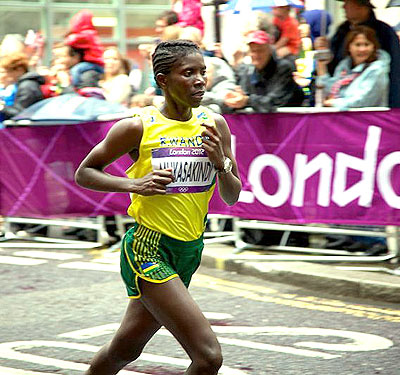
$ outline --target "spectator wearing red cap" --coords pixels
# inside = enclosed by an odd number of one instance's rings
[[[80,89],[88,87],[97,87],[104,71],[103,50],[98,33],[92,22],[93,16],[91,12],[87,10],[81,10],[70,19],[70,30],[66,36],[64,43],[66,47],[64,53],[70,73],[72,86],[76,89]]]
[[[329,72],[332,76],[335,69],[339,63],[346,55],[345,44],[346,36],[355,26],[360,25],[367,26],[375,30],[381,49],[385,50],[391,56],[390,71],[389,106],[400,108],[400,42],[393,28],[384,22],[379,20],[375,17],[373,4],[368,0],[339,0],[344,2],[343,6],[347,20],[339,26],[330,43],[330,48],[332,52],[333,56],[332,60],[328,66]],[[329,48],[328,40],[324,37],[316,38],[315,45],[315,49],[322,49]]]
[[[225,97],[225,105],[234,110],[242,110],[258,112],[270,112],[279,107],[288,106],[301,106],[304,96],[302,91],[298,85],[294,82],[292,71],[292,63],[285,59],[281,59],[277,58],[273,51],[271,44],[271,36],[264,31],[259,30],[251,32],[247,36],[247,42],[252,63],[240,65],[237,70],[237,80],[238,86],[235,91],[230,91]]]

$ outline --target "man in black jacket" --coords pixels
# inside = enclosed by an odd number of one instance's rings
[[[7,84],[16,84],[17,88],[14,104],[9,106],[0,103],[0,111],[2,119],[8,119],[20,113],[24,109],[37,102],[43,99],[43,95],[40,86],[45,83],[45,79],[36,72],[28,72],[28,59],[26,55],[22,53],[15,53],[12,55],[3,57],[0,61],[0,69],[1,73],[6,79]]]
[[[375,16],[373,9],[374,7],[369,0],[339,0],[344,2],[343,8],[344,8],[347,20],[339,26],[331,41],[330,46],[333,56],[332,60],[328,66],[329,73],[333,75],[335,69],[338,64],[345,56],[345,39],[347,34],[354,26],[359,25],[367,26],[375,30],[381,48],[389,53],[391,57],[390,74],[389,107],[400,107],[400,42],[393,28],[389,25],[382,21],[378,20]],[[315,46],[318,49],[330,48],[328,41],[324,36],[316,39]]]
[[[272,38],[264,31],[259,30],[250,33],[247,37],[247,42],[249,46],[252,64],[244,64],[238,67],[237,72],[237,82],[239,85],[236,90],[228,93],[225,97],[225,105],[234,110],[243,110],[257,112],[270,112],[279,107],[288,106],[301,106],[304,97],[301,89],[295,82],[293,78],[293,64],[289,60],[283,59],[278,59],[275,55],[271,46]]]

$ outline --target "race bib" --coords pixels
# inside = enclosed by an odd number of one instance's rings
[[[205,150],[200,147],[169,147],[165,148],[160,148],[152,149],[152,163],[153,169],[171,169],[175,180],[167,186],[167,193],[195,193],[207,191],[212,187],[215,178],[216,172],[213,164],[209,159]]]

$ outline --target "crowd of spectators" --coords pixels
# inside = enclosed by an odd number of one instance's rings
[[[322,106],[335,107],[341,110],[357,107],[400,107],[400,51],[399,34],[400,24],[393,28],[375,17],[374,7],[369,0],[343,0],[346,19],[332,34],[332,39],[327,37],[332,20],[331,14],[324,10],[295,11],[289,6],[278,6],[273,8],[271,13],[254,12],[241,32],[243,38],[230,58],[225,57],[220,43],[203,45],[204,23],[201,16],[201,0],[171,0],[171,9],[160,14],[155,23],[154,43],[139,45],[141,61],[131,62],[114,46],[104,47],[92,22],[93,15],[87,10],[80,11],[71,18],[68,32],[65,36],[64,41],[53,46],[51,66],[41,67],[41,55],[43,51],[43,39],[39,33],[31,33],[26,39],[8,34],[0,46],[0,121],[11,118],[35,102],[54,96],[74,92],[80,95],[95,97],[132,108],[162,104],[163,98],[151,72],[151,53],[160,40],[177,39],[189,39],[198,44],[203,52],[207,68],[208,81],[203,104],[220,113],[245,112],[271,112],[280,107]]]

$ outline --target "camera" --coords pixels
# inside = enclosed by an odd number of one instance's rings
[[[332,52],[328,49],[325,49],[321,50],[316,50],[314,54],[314,59],[321,61],[327,61],[331,60],[332,56]]]

